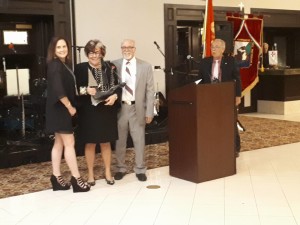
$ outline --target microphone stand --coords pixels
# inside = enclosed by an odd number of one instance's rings
[[[20,87],[19,76],[19,72],[17,62],[15,66],[16,68],[16,74],[17,88],[17,92],[18,100],[22,99],[21,100],[21,126],[21,136],[24,140],[25,136],[25,112],[24,101],[23,92],[20,96]],[[4,71],[6,74],[6,62],[4,56],[3,58],[3,65]],[[11,49],[12,50],[15,55],[17,52],[14,48],[13,46]]]
[[[15,67],[16,73],[17,93],[17,98],[19,102],[19,107],[21,107],[21,114],[20,118],[21,122],[21,137],[19,138],[17,134],[17,136],[13,134],[12,135],[8,134],[8,137],[6,143],[9,146],[25,146],[32,147],[37,145],[28,140],[30,139],[27,139],[26,141],[26,133],[25,126],[26,128],[25,114],[24,95],[21,91],[20,88],[20,81],[19,66],[17,62],[16,61]],[[2,59],[3,61],[3,65],[4,71],[6,74],[6,62],[4,57]],[[16,50],[13,49],[14,54],[18,53],[16,51]],[[13,136],[13,139],[9,139],[12,138]]]
[[[81,63],[81,49],[85,47],[81,46],[73,46],[71,47],[75,47],[78,52],[78,55],[79,63]]]
[[[157,85],[157,92],[154,93],[155,102],[154,103],[154,114],[155,116],[159,116],[159,113],[160,109],[159,111],[160,103],[159,98],[158,83]],[[155,40],[154,43],[159,51],[165,59],[165,55],[160,48],[160,47]],[[172,68],[171,69],[171,75],[173,75]],[[166,72],[165,69],[164,72]]]
[[[20,86],[19,73],[19,69],[17,64],[15,65],[16,69],[16,73],[17,89],[17,97],[20,102],[19,103],[19,104],[21,108],[21,139],[24,140],[25,138],[25,132],[26,134],[25,127],[25,115],[24,98],[23,93],[20,93]],[[14,144],[19,145],[23,142],[19,141],[8,141],[7,144]],[[6,72],[5,63],[5,57],[3,60],[4,65],[4,69]],[[14,49],[14,53],[16,54],[16,52]]]
[[[24,138],[25,136],[25,114],[24,99],[23,92],[20,96],[20,89],[19,78],[18,65],[16,65],[16,72],[17,86],[18,100],[22,99],[21,100],[21,122],[22,126],[21,133],[21,137]]]
[[[165,55],[160,48],[160,47],[155,41],[154,43],[157,47],[157,48],[164,57],[165,57]]]
[[[24,101],[23,92],[20,96],[20,87],[19,76],[19,72],[17,63],[15,64],[16,70],[16,74],[17,88],[17,92],[18,100],[22,99],[21,100],[21,126],[21,136],[24,140],[25,136],[25,112]],[[18,54],[13,45],[8,47],[13,51],[14,55]],[[5,63],[5,58],[3,59],[4,67],[6,66]],[[6,68],[3,69],[6,71]]]
[[[25,137],[25,115],[24,98],[23,93],[20,94],[20,89],[19,74],[18,65],[16,65],[16,72],[17,88],[17,92],[18,100],[20,100],[21,110],[21,138],[24,139]]]
[[[80,47],[76,47],[77,52],[78,50],[79,63],[81,63],[81,48]]]
[[[160,48],[160,47],[155,40],[154,43],[159,51],[163,56],[165,59],[165,55]],[[171,66],[170,70],[170,74],[173,75],[174,74]],[[166,72],[166,71],[165,70],[165,72]]]

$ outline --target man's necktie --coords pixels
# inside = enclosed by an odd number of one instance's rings
[[[125,87],[126,91],[130,94],[132,95],[130,96],[133,96],[133,92],[131,88],[126,84]],[[126,64],[125,72],[126,70],[126,72],[129,76],[130,78],[131,76],[130,71],[128,67],[128,64],[131,62],[127,61]]]

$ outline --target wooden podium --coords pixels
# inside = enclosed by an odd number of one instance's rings
[[[235,108],[235,85],[233,81],[213,84],[202,84],[198,85],[192,83],[174,90],[170,91],[168,100],[169,116],[169,163],[170,175],[182,179],[197,183],[207,181],[232,175],[236,173],[235,142],[236,111]]]

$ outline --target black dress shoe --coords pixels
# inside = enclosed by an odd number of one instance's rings
[[[147,179],[146,175],[143,173],[139,174],[136,174],[136,178],[137,177],[139,181],[146,181]]]
[[[117,172],[114,177],[115,180],[120,180],[127,174],[122,172],[121,172]]]
[[[109,180],[105,178],[106,183],[110,185],[114,185],[115,183],[114,179],[110,180]]]

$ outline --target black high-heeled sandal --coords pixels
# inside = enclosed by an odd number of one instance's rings
[[[86,192],[90,190],[90,186],[89,186],[86,181],[85,183],[82,179],[82,177],[76,178],[73,175],[71,178],[71,184],[73,188],[73,192],[75,193],[76,192]]]
[[[114,185],[115,184],[115,180],[114,179],[112,180],[108,180],[106,177],[105,179],[106,183],[110,185]]]
[[[72,184],[65,182],[65,180],[61,177],[63,176],[57,176],[57,177],[53,175],[52,174],[50,180],[52,185],[53,191],[62,190],[69,190],[71,185]]]

